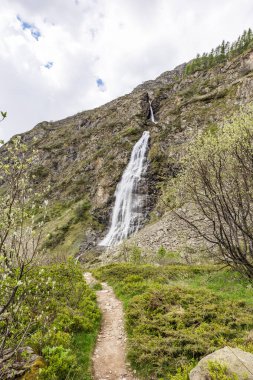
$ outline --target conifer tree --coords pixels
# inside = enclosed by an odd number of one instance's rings
[[[210,53],[197,54],[196,58],[186,65],[185,74],[188,75],[193,73],[199,70],[203,70],[208,69],[216,65],[234,57],[242,53],[248,49],[253,47],[253,33],[250,27],[247,31],[246,29],[241,36],[239,36],[237,40],[230,44],[228,41],[223,40],[221,44],[214,49],[212,49]]]

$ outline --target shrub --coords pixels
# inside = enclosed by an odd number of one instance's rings
[[[133,246],[131,249],[130,258],[131,256],[131,261],[137,264],[140,264],[141,260],[141,257],[142,253],[141,248],[137,246]]]
[[[196,363],[194,360],[193,362],[184,366],[183,368],[181,367],[178,368],[176,374],[171,376],[170,379],[171,380],[189,380],[189,374],[190,372],[196,364]]]
[[[51,380],[66,379],[71,371],[74,369],[77,364],[76,358],[69,349],[66,349],[62,346],[55,347],[45,347],[42,352],[47,364],[47,367],[40,370],[40,376],[39,374],[40,379]]]
[[[167,252],[165,248],[162,246],[158,249],[157,254],[158,260],[159,262],[163,262]]]
[[[78,334],[82,334],[84,341],[89,338],[90,334],[96,335],[100,321],[100,313],[96,303],[96,297],[94,293],[84,281],[82,270],[72,259],[66,263],[58,264],[36,268],[29,274],[30,285],[30,289],[29,293],[31,298],[27,298],[27,309],[34,315],[39,316],[33,325],[30,337],[25,341],[37,354],[42,355],[46,362],[46,366],[41,372],[41,378],[45,379],[60,380],[65,379],[69,370],[73,373],[77,370],[74,365],[77,359],[73,344],[73,337]],[[40,301],[36,304],[31,303],[35,291]],[[91,363],[88,359],[85,363],[86,367]],[[82,368],[83,372],[89,368]],[[88,349],[92,350],[92,346]]]
[[[41,330],[37,330],[37,331],[33,333],[29,340],[29,343],[37,353],[41,354],[43,349],[43,347],[51,345],[54,346],[58,346],[69,347],[71,342],[71,336],[69,333],[62,331],[56,331],[53,327],[52,329],[50,328],[45,334],[45,332]]]
[[[177,212],[178,216],[201,237],[214,247],[216,247],[217,259],[236,269],[253,280],[253,277],[253,184],[253,179],[252,175],[253,169],[252,153],[253,139],[253,108],[249,108],[236,115],[214,134],[208,133],[203,135],[192,145],[187,156],[184,160],[184,170],[180,178],[178,193],[178,200],[180,205],[187,203],[194,207],[194,213],[186,213],[181,210]]]

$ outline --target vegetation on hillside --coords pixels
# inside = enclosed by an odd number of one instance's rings
[[[253,169],[252,155],[253,139],[253,108],[248,108],[233,117],[214,133],[205,133],[191,146],[188,153],[183,162],[183,172],[178,182],[177,180],[179,205],[187,203],[194,205],[194,215],[188,216],[182,211],[177,212],[180,218],[187,222],[189,226],[195,230],[198,235],[202,237],[215,249],[211,252],[217,252],[217,259],[234,268],[250,278],[253,279],[253,186],[253,179],[252,175]]]
[[[217,64],[226,62],[226,61],[239,55],[248,49],[253,47],[253,34],[250,28],[244,31],[242,35],[238,37],[236,41],[230,44],[230,42],[226,42],[223,40],[221,44],[214,49],[212,49],[210,53],[203,53],[201,57],[198,53],[196,58],[191,61],[186,65],[185,72],[186,75],[194,73],[197,71],[208,69],[216,65]]]
[[[126,322],[128,337],[128,356],[132,365],[143,379],[151,378],[156,379],[187,380],[189,371],[199,359],[209,353],[226,345],[241,347],[253,353],[253,342],[248,337],[249,332],[253,327],[252,315],[253,309],[253,291],[249,282],[241,279],[239,275],[229,270],[218,270],[211,266],[179,266],[157,267],[147,265],[125,264],[117,264],[97,269],[93,272],[100,280],[107,281],[113,286],[116,293],[125,304]]]

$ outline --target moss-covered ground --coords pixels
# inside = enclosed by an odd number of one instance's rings
[[[252,284],[233,271],[210,265],[200,266],[173,265],[164,267],[159,266],[128,264],[114,264],[94,270],[95,276],[100,280],[106,281],[112,285],[117,295],[124,303],[126,318],[126,325],[128,336],[128,356],[132,366],[142,379],[156,379],[187,380],[189,371],[199,359],[209,353],[226,345],[236,346],[253,353],[253,342],[248,338],[249,332],[253,327],[253,289]]]

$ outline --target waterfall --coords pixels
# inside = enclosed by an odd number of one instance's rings
[[[156,124],[158,122],[155,121],[154,114],[152,106],[152,104],[151,100],[149,100],[149,104],[150,114],[150,120],[154,123]]]
[[[98,244],[101,246],[111,246],[119,243],[130,235],[138,230],[143,220],[143,208],[146,196],[142,194],[140,189],[141,181],[147,169],[148,164],[147,161],[147,155],[149,136],[149,132],[145,131],[133,148],[130,160],[122,176],[121,180],[118,184],[115,193],[115,204],[113,209],[111,225],[109,231],[103,240]]]

